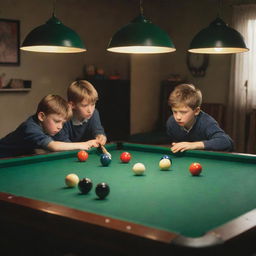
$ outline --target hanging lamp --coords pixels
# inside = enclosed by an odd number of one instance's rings
[[[111,52],[121,53],[136,54],[147,54],[166,53],[173,52],[176,50],[174,45],[167,33],[157,26],[152,23],[147,19],[143,15],[142,0],[140,0],[140,15],[133,20],[127,25],[123,27],[114,34],[109,43],[107,50]]]
[[[217,18],[206,28],[199,32],[193,39],[191,43],[188,51],[193,53],[214,54],[223,54],[240,53],[245,52],[249,50],[246,45],[242,36],[239,32],[232,28],[226,25],[222,19]]]
[[[189,50],[188,51],[193,53],[212,54],[225,54],[240,53],[245,52],[249,50],[246,46],[243,37],[239,32],[234,29],[230,27],[218,16],[210,25],[199,32],[193,39],[190,44]],[[220,5],[220,0],[219,3]],[[219,9],[220,11],[220,6]]]
[[[85,52],[86,50],[83,42],[75,31],[64,25],[63,25],[61,21],[55,17],[55,0],[54,2],[53,15],[45,24],[35,28],[27,35],[20,48],[22,50],[35,52],[60,53],[74,53]]]

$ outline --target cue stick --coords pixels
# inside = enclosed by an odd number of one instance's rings
[[[101,149],[103,153],[109,155],[111,158],[111,155],[103,145],[100,145]]]

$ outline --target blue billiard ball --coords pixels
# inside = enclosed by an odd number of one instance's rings
[[[166,155],[163,155],[160,160],[165,159],[170,159],[170,156]]]
[[[170,157],[171,156],[165,155],[163,155],[160,160],[165,159],[169,159],[171,162],[172,164],[172,161]]]
[[[111,163],[111,159],[109,155],[107,154],[102,154],[100,158],[101,163],[103,166],[107,166]]]

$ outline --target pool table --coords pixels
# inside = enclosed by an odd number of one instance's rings
[[[106,149],[112,154],[112,160],[110,166],[102,166],[100,162],[101,150],[91,148],[87,162],[78,162],[77,151],[72,151],[0,160],[0,208],[1,240],[3,247],[12,250],[24,251],[24,255],[30,253],[36,255],[39,251],[44,255],[64,255],[70,253],[77,255],[124,255],[230,255],[251,255],[256,252],[256,156],[242,154],[202,151],[190,151],[174,154],[166,147],[124,143],[106,144]],[[93,183],[93,189],[86,195],[80,193],[78,187],[68,188],[64,182],[66,175],[74,172],[80,178],[89,177]],[[110,187],[110,193],[104,200],[100,200],[95,193],[95,186],[101,182],[106,182]],[[172,160],[172,164],[169,170],[160,170],[159,165],[160,158],[164,155],[169,155]],[[199,162],[204,169],[199,176],[192,176],[189,170],[189,165],[194,162]],[[140,161],[146,168],[144,175],[136,176],[132,171],[132,166]],[[131,152],[132,158],[129,163],[121,163],[120,154],[125,151]]]

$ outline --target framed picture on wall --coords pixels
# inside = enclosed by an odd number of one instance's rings
[[[20,51],[19,47],[20,43],[20,22],[17,20],[4,19],[0,19],[0,65],[19,65],[20,63]]]

